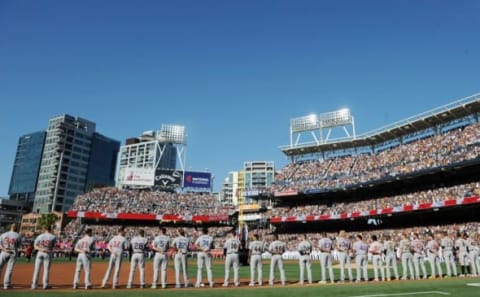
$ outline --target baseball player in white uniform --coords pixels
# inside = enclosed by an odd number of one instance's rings
[[[189,249],[190,244],[190,240],[185,236],[185,231],[182,229],[178,229],[178,236],[173,240],[172,246],[175,250],[174,263],[175,268],[176,284],[176,288],[181,288],[180,279],[180,271],[183,271],[184,285],[187,288],[189,284],[188,273],[188,267],[187,256]]]
[[[333,242],[330,238],[325,235],[324,233],[318,242],[318,247],[320,250],[320,259],[321,275],[321,279],[319,283],[325,284],[327,275],[326,276],[327,268],[329,273],[329,278],[332,283],[334,283],[334,277],[332,263],[332,254],[331,254],[333,246]]]
[[[18,248],[20,245],[21,239],[20,235],[16,232],[17,228],[16,224],[11,224],[10,231],[3,233],[0,237],[0,275],[3,270],[4,265],[6,265],[6,271],[5,271],[3,284],[5,290],[12,288],[10,281],[18,250]]]
[[[374,281],[379,281],[379,275],[378,271],[380,271],[381,280],[384,281],[385,279],[385,275],[383,267],[382,255],[383,251],[383,245],[382,243],[378,241],[378,239],[376,235],[372,235],[371,238],[372,241],[369,247],[369,252],[372,256],[372,261],[374,273]]]
[[[350,257],[351,245],[352,245],[350,240],[346,238],[345,231],[341,230],[339,234],[335,241],[335,244],[337,251],[338,258],[340,266],[340,282],[345,282],[345,268],[347,268],[349,276],[349,280],[353,282],[353,278]]]
[[[477,240],[477,236],[475,234],[471,234],[471,235],[467,240],[467,246],[469,253],[469,259],[472,275],[473,276],[479,276],[480,272],[479,253],[479,248]]]
[[[286,244],[278,239],[278,235],[274,233],[274,241],[270,243],[268,250],[271,254],[270,272],[269,279],[269,285],[273,286],[275,277],[275,266],[278,266],[280,273],[280,280],[282,285],[286,285],[286,280],[285,273],[282,256],[286,249]]]
[[[413,254],[413,261],[415,273],[415,278],[418,279],[422,278],[425,279],[427,278],[427,274],[424,260],[425,256],[425,245],[423,241],[418,233],[414,233],[414,238],[411,243],[411,246],[414,253]],[[420,276],[420,275],[420,270],[421,268],[422,276]]]
[[[428,236],[428,240],[426,248],[427,250],[427,256],[430,263],[431,273],[431,278],[436,278],[438,272],[438,278],[442,278],[443,274],[442,271],[440,255],[440,246],[437,241],[434,237],[435,236],[431,234]]]
[[[152,289],[156,289],[159,275],[159,269],[161,269],[161,284],[162,288],[166,288],[166,278],[167,272],[168,258],[166,253],[170,247],[170,238],[166,234],[166,228],[162,227],[160,230],[160,234],[154,238],[152,248],[155,252],[153,264],[153,269],[154,273],[153,276]]]
[[[386,273],[387,281],[391,281],[391,270],[392,268],[395,276],[395,279],[398,280],[399,278],[398,268],[397,264],[396,245],[395,241],[393,241],[391,235],[386,235],[384,243],[385,260],[386,268]]]
[[[196,248],[197,252],[197,278],[196,282],[195,287],[200,287],[202,283],[202,274],[204,265],[206,269],[208,282],[210,287],[214,286],[211,263],[211,251],[214,247],[214,241],[213,237],[208,234],[208,228],[202,228],[202,235],[198,237],[195,243]]]
[[[446,232],[442,234],[441,244],[440,242],[443,251],[443,255],[446,267],[446,272],[448,277],[451,277],[453,271],[453,276],[457,276],[457,272],[454,254],[454,243],[453,241]]]
[[[78,241],[75,246],[75,252],[78,253],[74,278],[73,283],[73,289],[77,289],[79,284],[80,272],[83,266],[84,271],[85,285],[85,289],[92,289],[91,280],[91,254],[95,248],[95,239],[92,235],[92,229],[87,229],[83,238]]]
[[[127,284],[127,288],[132,288],[133,281],[136,268],[139,267],[140,279],[140,288],[145,288],[145,251],[147,243],[147,239],[144,237],[145,233],[143,229],[139,230],[139,235],[131,239],[130,244],[132,251],[130,270]]]
[[[455,248],[457,252],[458,262],[459,260],[461,272],[460,277],[465,277],[468,273],[469,275],[468,256],[466,237],[467,237],[466,234],[458,233],[457,235],[457,239],[455,242]]]
[[[249,242],[249,246],[250,280],[249,286],[255,286],[255,270],[257,270],[257,282],[260,287],[263,282],[263,270],[262,255],[265,250],[265,243],[259,239],[258,234],[253,234],[253,241]]]
[[[402,234],[401,239],[399,245],[399,252],[401,256],[402,266],[403,269],[402,280],[407,280],[408,278],[408,272],[410,272],[410,277],[412,280],[415,278],[413,262],[413,257],[411,251],[412,250],[411,245],[411,241],[408,239],[406,234]]]
[[[113,289],[117,288],[120,269],[124,254],[124,251],[128,249],[128,242],[125,236],[123,228],[118,231],[118,234],[109,240],[107,247],[110,253],[110,257],[108,267],[102,282],[102,288],[106,288],[105,287],[110,278],[111,272],[114,267],[113,282],[112,287]]]
[[[237,237],[234,230],[232,230],[229,237],[224,244],[224,249],[226,254],[225,263],[225,277],[223,285],[226,288],[229,284],[230,272],[230,268],[233,268],[234,280],[234,285],[239,287],[239,278],[238,274],[239,270],[239,257],[238,253],[240,248],[241,243]]]
[[[34,242],[34,249],[37,250],[37,254],[35,262],[35,265],[31,288],[36,290],[39,276],[40,266],[43,265],[43,289],[50,289],[49,280],[49,273],[52,256],[52,250],[56,243],[56,238],[51,232],[51,226],[44,227],[44,232],[37,237]]]
[[[300,284],[304,284],[305,278],[304,272],[307,271],[307,279],[309,284],[312,284],[312,277],[311,260],[312,244],[307,239],[306,235],[302,234],[299,238],[299,242],[300,241],[297,247],[297,249],[300,255],[299,257],[299,261],[300,275],[299,282]]]
[[[363,271],[363,276],[365,281],[368,282],[368,272],[367,268],[368,260],[367,254],[369,249],[368,244],[363,241],[363,238],[361,234],[356,235],[356,240],[353,244],[353,249],[355,257],[356,267],[356,282],[360,282],[361,280],[361,275]]]

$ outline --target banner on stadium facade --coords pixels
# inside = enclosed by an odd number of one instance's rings
[[[154,182],[155,170],[151,168],[122,168],[120,172],[120,177],[121,183],[125,185],[146,186],[153,186]]]
[[[210,189],[211,187],[212,177],[211,173],[207,172],[200,172],[186,171],[184,177],[184,187],[187,188],[195,188]]]
[[[306,194],[315,194],[328,192],[324,189],[308,189],[303,192]]]
[[[244,193],[245,197],[255,197],[259,196],[260,193],[259,190],[255,190],[249,189],[251,190],[246,190]]]
[[[163,190],[174,190],[182,186],[182,179],[183,175],[182,171],[173,170],[167,169],[158,169],[155,171],[154,182],[155,186]]]
[[[276,197],[293,196],[297,196],[298,195],[298,191],[294,190],[287,190],[285,191],[275,192],[274,195]]]

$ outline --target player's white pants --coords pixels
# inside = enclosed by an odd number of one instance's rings
[[[356,255],[355,259],[356,265],[356,279],[357,281],[361,281],[361,274],[363,271],[364,280],[367,281],[368,281],[368,272],[367,268],[368,260],[367,255]]]
[[[329,278],[332,283],[334,281],[334,277],[332,263],[332,258],[331,253],[321,252],[320,256],[321,276],[321,281],[326,281],[326,269],[328,269],[329,274]]]
[[[199,287],[202,282],[202,275],[203,267],[205,266],[207,274],[207,278],[210,286],[213,286],[213,278],[211,265],[211,258],[210,253],[202,252],[198,252],[197,255],[197,274],[196,287]]]
[[[184,283],[185,287],[187,287],[189,282],[187,269],[188,267],[187,259],[187,255],[182,253],[176,253],[174,259],[175,272],[176,282],[176,286],[180,288],[180,269],[181,269],[183,273]]]
[[[239,278],[238,274],[239,270],[239,257],[238,253],[231,253],[226,255],[225,264],[225,274],[224,285],[228,287],[230,275],[230,268],[233,267],[234,281],[234,285],[237,286],[239,285]]]
[[[112,270],[112,268],[116,268],[114,269],[113,278],[113,287],[117,287],[118,285],[118,280],[121,267],[121,265],[123,258],[123,253],[116,255],[112,253],[110,256],[108,267],[102,282],[102,287],[104,287],[107,283],[109,281]]]
[[[399,279],[398,269],[397,262],[396,254],[394,253],[390,254],[387,254],[385,258],[386,270],[386,275],[387,279],[391,279],[391,270],[393,267],[394,276],[395,274],[395,279]]]
[[[349,279],[351,282],[353,279],[351,263],[349,255],[345,252],[340,251],[337,255],[338,255],[338,259],[340,266],[340,281],[344,281],[345,279],[345,268],[347,268],[348,269]]]
[[[402,266],[403,270],[402,279],[408,279],[408,275],[410,275],[410,278],[413,279],[415,278],[413,263],[413,257],[411,253],[409,252],[404,252],[401,257],[402,262]],[[407,273],[409,272],[410,274]]]
[[[3,268],[3,267],[6,263],[6,269],[4,277],[4,288],[7,289],[10,285],[11,277],[13,269],[16,260],[16,256],[13,252],[12,254],[2,251],[0,254],[0,273],[2,272]]]
[[[43,264],[43,286],[44,288],[48,286],[49,286],[49,273],[51,260],[51,256],[49,253],[41,252],[43,251],[38,251],[36,256],[34,272],[32,282],[32,289],[38,288],[37,287],[37,286],[39,275],[40,266]]]
[[[133,282],[135,271],[137,267],[138,266],[140,273],[140,286],[144,287],[145,283],[145,270],[144,253],[142,252],[140,253],[133,253],[131,260],[130,270],[127,285],[127,287],[131,287],[131,286]]]
[[[458,255],[459,264],[462,266],[464,266],[468,265],[469,257],[467,252],[459,252]]]
[[[434,277],[438,274],[439,277],[442,277],[443,274],[441,264],[440,258],[439,256],[432,253],[428,253],[428,259],[430,263],[431,271],[431,276]],[[437,268],[437,274],[435,268]]]
[[[471,268],[471,271],[472,275],[477,276],[480,274],[479,256],[478,251],[474,250],[476,251],[470,251],[469,254],[469,260]]]
[[[77,258],[76,265],[75,273],[74,277],[73,284],[74,287],[78,287],[80,275],[80,272],[83,267],[84,271],[85,287],[90,287],[91,285],[91,266],[90,255],[88,255],[84,253],[79,253]]]
[[[311,262],[310,255],[300,255],[299,260],[300,276],[299,280],[300,284],[303,284],[305,279],[304,272],[307,271],[307,279],[309,284],[313,283],[312,282],[312,275]]]
[[[258,284],[262,286],[263,278],[263,265],[261,255],[251,255],[250,260],[250,283],[251,285],[255,284],[255,270],[257,270],[257,276]]]
[[[413,258],[414,267],[415,271],[415,276],[418,280],[420,277],[420,268],[421,270],[423,279],[427,277],[427,274],[426,269],[424,261],[424,257],[423,255],[418,253],[414,253]]]
[[[457,274],[456,264],[455,261],[454,256],[452,251],[445,251],[444,253],[444,257],[447,273],[448,276],[452,276],[452,272],[455,277]]]
[[[156,286],[158,282],[159,274],[159,270],[161,270],[161,282],[162,288],[166,288],[166,278],[167,274],[166,269],[167,271],[168,260],[165,254],[160,253],[156,252],[153,263],[153,278],[152,285]]]
[[[271,260],[270,266],[269,285],[273,285],[274,284],[275,274],[275,266],[278,266],[278,268],[280,272],[280,276],[281,284],[285,285],[286,280],[285,273],[282,256],[280,255],[272,255]]]
[[[380,271],[381,280],[384,281],[385,279],[385,273],[383,267],[382,255],[373,255],[372,257],[372,261],[374,272],[374,280],[378,281],[379,279],[379,275],[378,271]]]

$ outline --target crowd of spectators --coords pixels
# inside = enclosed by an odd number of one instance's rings
[[[407,174],[425,169],[451,164],[476,158],[480,155],[480,124],[479,123],[456,129],[389,148],[378,153],[341,156],[330,158],[292,163],[284,167],[277,176],[272,191],[296,190],[301,191],[312,189],[318,189],[322,190],[347,187],[346,186],[370,182],[375,180]]]
[[[221,205],[218,200],[214,195],[207,193],[175,193],[151,191],[120,189],[112,187],[96,189],[91,192],[86,193],[77,197],[71,209],[75,211],[85,211],[115,213],[135,213],[164,214],[188,216],[197,215],[227,215],[232,209]]]
[[[337,215],[345,213],[363,212],[373,210],[398,207],[412,205],[417,205],[425,203],[438,203],[446,200],[457,199],[473,196],[480,196],[480,182],[464,184],[448,187],[441,187],[423,191],[386,197],[359,201],[358,202],[344,203],[324,204],[306,205],[286,207],[281,207],[275,206],[264,215],[268,217],[286,217],[295,216],[299,217],[309,215]]]

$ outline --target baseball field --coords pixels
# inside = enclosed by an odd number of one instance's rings
[[[1,290],[0,295],[5,296],[99,296],[105,297],[140,296],[186,296],[193,297],[220,296],[263,297],[272,296],[287,297],[300,296],[304,297],[311,296],[369,297],[394,296],[457,296],[461,297],[480,296],[480,278],[454,278],[430,280],[378,282],[373,282],[356,284],[347,282],[343,284],[338,283],[322,285],[317,283],[320,277],[320,268],[318,262],[314,262],[313,269],[314,285],[298,285],[298,264],[294,261],[287,261],[286,266],[287,286],[279,286],[277,272],[277,282],[276,286],[249,287],[249,267],[240,267],[241,287],[235,287],[223,288],[224,267],[222,261],[216,261],[213,270],[216,283],[215,288],[190,288],[174,289],[173,267],[169,264],[167,281],[170,286],[166,289],[151,289],[152,267],[152,262],[148,261],[146,265],[146,278],[147,288],[143,289],[138,288],[138,271],[135,277],[134,288],[126,290],[125,285],[129,269],[129,263],[124,262],[121,270],[120,281],[120,288],[115,290],[109,289],[101,289],[100,285],[106,268],[106,261],[95,261],[92,265],[92,274],[93,290],[86,290],[82,288],[75,290],[71,289],[75,266],[74,261],[56,260],[51,267],[50,282],[52,289],[48,290],[38,289],[34,291],[30,289],[33,267],[33,262],[28,263],[21,261],[16,264],[12,280],[13,289],[6,291]],[[191,260],[189,267],[190,285],[194,284],[196,277],[196,268],[195,261]],[[264,270],[264,283],[268,283],[268,265],[265,261]],[[374,275],[370,270],[369,276]],[[339,270],[335,270],[336,275]],[[81,280],[83,281],[83,272]]]

